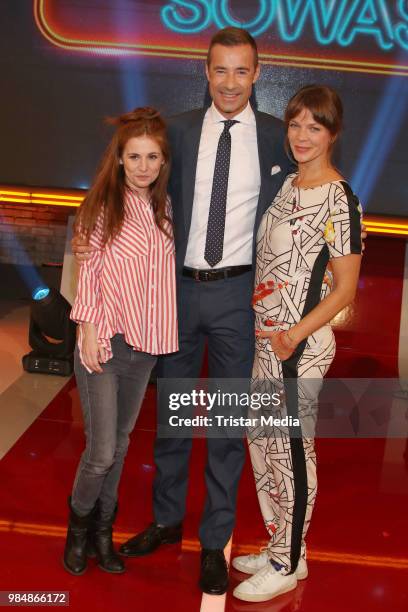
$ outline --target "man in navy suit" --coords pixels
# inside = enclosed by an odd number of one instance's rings
[[[204,345],[208,345],[209,376],[220,378],[250,378],[253,363],[254,333],[251,303],[256,232],[263,214],[273,200],[289,170],[290,163],[284,149],[284,129],[280,120],[251,108],[249,101],[253,85],[260,75],[256,42],[244,29],[226,28],[215,35],[210,43],[206,71],[212,103],[210,108],[191,111],[172,118],[168,123],[172,157],[172,170],[169,188],[173,210],[177,266],[179,333],[180,351],[162,359],[159,376],[165,378],[197,378],[200,374]],[[206,473],[207,497],[199,531],[202,548],[200,584],[203,591],[213,594],[224,594],[228,585],[228,572],[223,550],[233,531],[238,485],[245,457],[243,439],[209,437]],[[174,543],[181,539],[188,479],[189,458],[192,444],[192,438],[158,438],[155,445],[154,522],[147,529],[121,546],[120,552],[127,556],[139,556],[150,553],[163,543]]]

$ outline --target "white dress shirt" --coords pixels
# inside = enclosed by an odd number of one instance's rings
[[[215,268],[252,264],[252,247],[255,218],[260,188],[260,173],[255,116],[249,102],[247,107],[233,119],[238,122],[230,128],[231,140],[231,152],[226,211],[223,257]],[[214,102],[206,113],[203,123],[198,155],[191,224],[184,266],[197,269],[212,269],[204,258],[208,219],[214,171],[218,142],[226,120],[216,108]]]

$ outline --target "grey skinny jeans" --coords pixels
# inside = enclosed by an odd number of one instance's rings
[[[78,348],[76,346],[74,367],[82,408],[86,441],[86,446],[79,463],[72,491],[71,504],[78,515],[84,516],[91,512],[98,499],[102,516],[107,519],[114,513],[117,502],[117,492],[125,458],[129,443],[129,435],[135,426],[151,371],[157,361],[157,357],[147,353],[136,351],[125,342],[123,335],[119,334],[113,337],[111,341],[113,356],[108,362],[102,365],[103,373],[89,373],[81,363]]]

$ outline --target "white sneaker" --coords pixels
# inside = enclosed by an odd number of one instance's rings
[[[269,562],[255,574],[243,582],[234,589],[233,595],[240,600],[251,602],[259,602],[266,601],[297,588],[297,579],[295,574],[285,575],[280,572],[275,570]]]
[[[268,555],[266,550],[261,549],[261,552],[257,554],[251,554],[243,556],[238,556],[232,559],[232,566],[236,569],[244,573],[250,574],[254,574],[267,564],[269,561]]]
[[[232,566],[236,569],[244,573],[250,574],[254,574],[260,570],[263,567],[268,564],[270,565],[267,551],[266,549],[257,554],[250,554],[248,555],[235,557],[232,561]],[[297,580],[301,580],[306,579],[308,575],[308,569],[306,559],[301,557],[295,572]]]

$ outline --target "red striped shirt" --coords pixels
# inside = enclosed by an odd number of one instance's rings
[[[151,206],[128,189],[125,196],[125,219],[120,232],[112,242],[102,245],[102,217],[90,237],[90,244],[97,249],[89,260],[83,263],[80,268],[77,293],[71,313],[71,319],[80,322],[93,322],[97,327],[98,341],[106,350],[108,360],[112,357],[110,339],[117,333],[124,333],[125,341],[136,350],[158,355],[178,351],[174,242],[157,227]],[[82,340],[82,331],[81,326],[78,341],[81,356]],[[166,229],[171,234],[171,226],[166,221]]]

